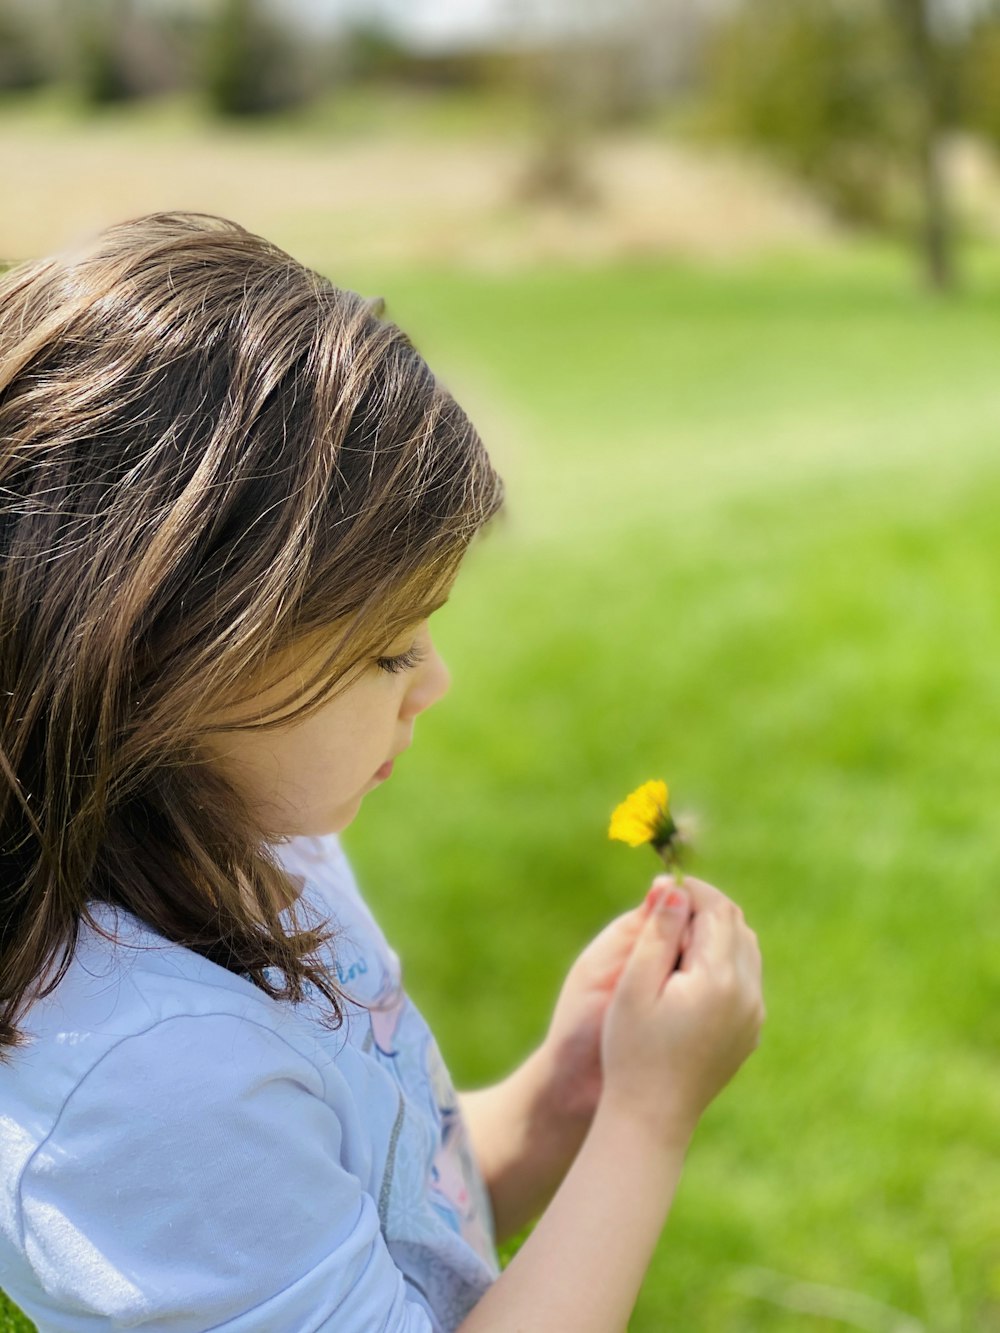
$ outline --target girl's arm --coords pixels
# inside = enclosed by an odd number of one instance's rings
[[[565,979],[544,1041],[510,1077],[487,1089],[461,1094],[460,1100],[475,1154],[491,1196],[498,1241],[511,1236],[540,1214],[558,1187],[585,1138],[599,1101],[603,1079],[600,1055],[601,1034],[608,1003],[658,892],[674,886],[669,876],[657,876],[645,902],[610,922],[577,958]],[[689,880],[703,907],[729,900],[700,881]]]
[[[645,922],[607,1010],[600,1047],[605,1079],[600,1104],[586,1139],[556,1196],[514,1258],[463,1323],[457,1333],[548,1333],[554,1329],[573,1329],[575,1333],[623,1333],[677,1187],[686,1148],[699,1115],[757,1045],[763,1014],[760,984],[760,957],[756,939],[733,904],[715,905],[695,914],[689,944],[674,971],[691,908],[685,893],[675,891],[664,895]]]
[[[472,1142],[474,1153],[490,1195],[497,1239],[501,1243],[539,1215],[563,1179],[586,1137],[592,1116],[568,1108],[557,1092],[559,1084],[552,1050],[543,1044],[505,1080],[487,1088],[459,1094],[462,1114]]]
[[[457,1333],[548,1333],[561,1328],[578,1333],[623,1333],[677,1188],[691,1129],[679,1124],[673,1136],[649,1135],[628,1116],[601,1107],[573,1164],[552,1202],[509,1265],[461,1325]]]

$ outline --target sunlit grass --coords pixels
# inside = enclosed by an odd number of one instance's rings
[[[104,127],[114,134],[133,139],[223,136],[251,139],[255,141],[369,135],[399,138],[440,138],[511,134],[529,130],[535,116],[530,99],[514,85],[507,88],[422,87],[390,83],[350,84],[334,87],[303,103],[260,115],[218,116],[198,90],[186,89],[101,104],[88,103],[73,84],[65,81],[26,91],[0,93],[0,108],[6,133],[42,132],[92,133]]]
[[[1000,308],[986,272],[980,293],[943,306],[921,296],[893,263],[867,257],[854,266],[698,274],[654,266],[488,280],[386,279],[380,288],[476,417],[510,481],[510,521],[476,549],[437,630],[456,680],[450,698],[418,722],[418,744],[344,838],[460,1082],[500,1075],[541,1033],[561,977],[578,948],[611,915],[640,897],[658,863],[606,841],[606,817],[622,792],[656,774],[706,817],[701,870],[740,899],[764,943],[770,1016],[762,1049],[706,1118],[632,1328],[787,1329],[841,1324],[891,1328],[902,1310],[934,1330],[958,1303],[964,1330],[1000,1328],[1000,1229],[995,1129],[1000,1108],[1000,983],[995,886],[1000,840],[993,813],[1000,780],[1000,622],[995,589],[1000,566],[997,354]]]
[[[769,263],[727,272],[643,265],[474,277],[435,272],[329,271],[367,291],[379,291],[477,421],[508,484],[509,518],[475,548],[448,605],[433,622],[455,680],[449,698],[417,722],[417,742],[344,837],[360,877],[460,1084],[497,1078],[541,1036],[561,978],[576,952],[610,916],[641,898],[657,858],[607,841],[607,814],[625,791],[655,775],[705,818],[699,871],[736,896],[759,933],[765,953],[769,1017],[761,1050],[706,1116],[631,1326],[637,1333],[872,1328],[1000,1330],[1000,1164],[1000,953],[997,949],[1000,762],[1000,450],[1000,289],[992,260],[977,270],[977,292],[943,305],[919,294],[903,262],[871,252],[823,265]]]

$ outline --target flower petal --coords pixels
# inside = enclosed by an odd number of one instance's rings
[[[609,838],[627,842],[631,846],[638,846],[663,834],[672,823],[669,813],[669,789],[663,780],[652,780],[645,783],[634,791],[613,811],[608,834]]]

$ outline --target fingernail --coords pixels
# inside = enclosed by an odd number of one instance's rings
[[[664,898],[661,905],[663,909],[668,910],[679,911],[686,908],[687,904],[683,894],[675,890],[671,890]]]
[[[646,904],[651,909],[656,909],[661,903],[664,897],[666,890],[664,886],[654,883],[646,896]]]

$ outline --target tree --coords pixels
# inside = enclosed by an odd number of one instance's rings
[[[41,52],[41,44],[22,5],[13,4],[10,0],[4,0],[0,5],[0,92],[28,90],[46,82],[50,73]]]
[[[302,103],[308,94],[303,66],[301,45],[274,15],[265,13],[256,0],[223,0],[205,30],[202,69],[202,86],[211,107],[221,115],[242,116],[269,112]]]
[[[121,101],[133,96],[136,91],[131,83],[123,47],[123,36],[130,18],[130,0],[111,0],[101,3],[93,3],[78,10],[75,16],[75,60],[77,81],[84,100],[97,105]]]
[[[603,0],[552,0],[544,8],[549,32],[543,31],[541,7],[524,3],[513,10],[522,23],[538,32],[536,44],[523,55],[518,72],[535,106],[537,130],[534,153],[523,182],[524,194],[579,206],[594,205],[600,198],[587,166],[589,146],[601,131],[640,120],[649,112],[691,84],[717,0]]]
[[[971,28],[953,83],[957,93],[959,118],[969,129],[995,145],[1000,144],[1000,1],[983,10]]]
[[[710,73],[724,126],[739,136],[761,144],[815,188],[837,214],[856,224],[914,234],[926,280],[937,290],[955,283],[954,232],[943,167],[943,139],[952,121],[952,44],[935,26],[925,0],[757,0],[722,26],[711,53]]]
[[[912,150],[922,198],[920,229],[921,247],[927,279],[934,289],[944,290],[955,286],[954,230],[949,207],[943,159],[945,132],[953,115],[954,101],[947,60],[934,31],[931,0],[888,0],[891,14],[897,27],[915,106]]]

